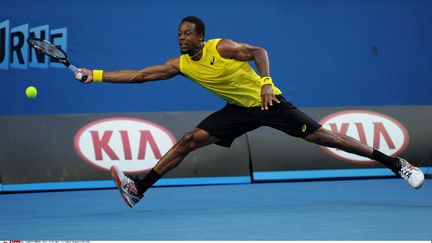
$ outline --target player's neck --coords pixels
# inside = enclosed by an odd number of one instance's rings
[[[191,59],[195,61],[197,61],[201,59],[201,55],[203,51],[204,47],[204,44],[202,44],[199,48],[194,54],[188,54]]]

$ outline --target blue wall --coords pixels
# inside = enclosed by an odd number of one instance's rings
[[[432,0],[374,0],[352,1],[335,0],[295,1],[200,1],[196,0],[180,1],[149,1],[133,0],[121,1],[107,0],[103,1],[5,0],[0,9],[0,23],[9,26],[9,33],[15,27],[28,24],[28,28],[49,25],[49,30],[67,28],[67,50],[71,60],[75,65],[98,69],[138,69],[163,62],[179,53],[176,29],[181,18],[188,15],[197,15],[207,23],[207,38],[224,37],[264,47],[269,52],[272,76],[275,82],[282,90],[286,97],[301,107],[392,105],[413,105],[432,104]],[[4,64],[0,72],[0,115],[112,112],[188,111],[220,109],[224,102],[181,76],[170,80],[137,85],[101,84],[83,85],[73,79],[71,73],[67,69],[52,67],[45,69],[31,67],[19,69]],[[26,99],[24,92],[28,85],[36,86],[39,92],[38,99]]]

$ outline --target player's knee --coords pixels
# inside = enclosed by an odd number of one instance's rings
[[[325,129],[321,129],[316,132],[317,133],[311,134],[310,139],[308,139],[308,141],[315,143],[319,145],[330,147],[340,147],[343,143],[344,140],[341,134],[335,133],[331,131]]]
[[[334,132],[329,132],[326,137],[325,146],[336,148],[343,148],[345,144],[346,139],[345,138],[346,136],[342,134]]]
[[[182,137],[178,143],[177,149],[179,153],[186,154],[196,149],[198,146],[197,147],[196,137],[193,131],[192,132],[188,132]]]
[[[193,132],[188,132],[186,133],[185,133],[181,139],[181,141],[183,141],[185,143],[189,143],[193,142],[194,138],[194,136]]]

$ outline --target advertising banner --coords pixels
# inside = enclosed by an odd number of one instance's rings
[[[192,112],[188,113],[150,113],[140,114],[136,113],[36,116],[0,116],[0,169],[3,186],[10,184],[83,181],[111,180],[109,169],[111,165],[117,165],[129,175],[146,174],[156,163],[174,144],[185,133],[192,130],[198,122],[209,114],[205,112]],[[249,153],[245,136],[236,140],[230,149],[212,145],[190,153],[178,167],[166,174],[163,178],[207,178],[220,177],[239,178],[241,182],[249,182]]]
[[[40,183],[84,182],[75,187],[86,188],[99,181],[111,181],[108,184],[97,184],[92,187],[112,187],[111,178],[109,171],[110,165],[117,165],[127,174],[131,176],[146,174],[169,149],[187,132],[191,130],[211,112],[174,112],[170,113],[114,113],[73,115],[7,116],[0,117],[0,168],[3,190],[21,190],[17,185]],[[288,135],[269,127],[261,127],[236,139],[230,148],[213,145],[206,146],[190,153],[180,165],[167,173],[158,185],[206,184],[221,183],[248,183],[252,181],[366,177],[391,176],[392,172],[379,163],[366,158],[344,152],[337,149],[322,147]],[[350,136],[391,156],[401,156],[427,172],[431,166],[432,149],[430,139],[432,132],[428,125],[432,122],[432,106],[400,106],[394,107],[316,108],[302,110],[321,123],[324,128]]]

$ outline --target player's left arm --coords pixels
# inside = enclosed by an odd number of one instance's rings
[[[267,51],[263,48],[245,43],[236,42],[230,39],[223,39],[217,44],[217,49],[220,55],[225,58],[233,59],[241,61],[254,61],[259,73],[261,77],[270,77],[269,62]],[[261,108],[267,110],[269,105],[272,106],[274,101],[280,103],[273,92],[272,84],[262,85],[261,94]]]

